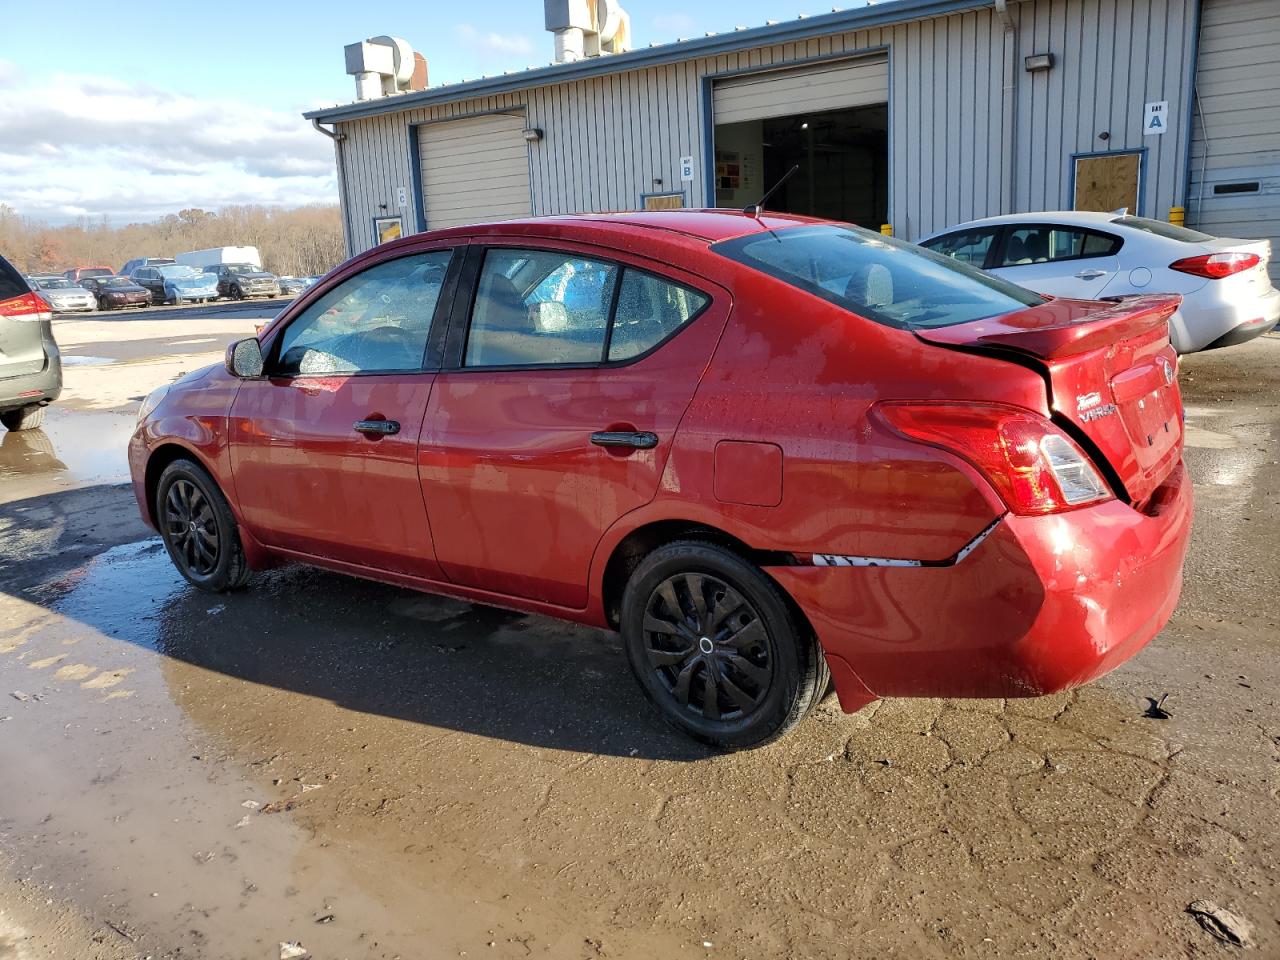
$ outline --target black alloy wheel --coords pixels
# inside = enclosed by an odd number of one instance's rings
[[[676,702],[689,711],[711,721],[735,720],[750,714],[760,705],[773,678],[772,643],[755,607],[722,579],[705,573],[691,572],[669,577],[652,590],[643,625],[647,658]]]
[[[202,466],[190,460],[178,459],[168,465],[161,474],[156,486],[153,515],[172,562],[187,581],[202,589],[218,593],[238,588],[247,583],[250,573],[234,514],[212,477]]]
[[[221,546],[217,525],[210,502],[200,489],[189,479],[181,478],[169,485],[164,502],[164,529],[189,572],[196,577],[207,578],[217,569]]]
[[[643,691],[669,723],[695,739],[723,749],[755,748],[781,737],[808,714],[825,693],[830,678],[825,657],[816,637],[774,580],[736,551],[710,541],[682,540],[656,548],[638,563],[625,586],[619,615],[626,657]]]

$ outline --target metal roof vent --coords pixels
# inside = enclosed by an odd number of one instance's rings
[[[427,63],[422,55],[414,51],[404,39],[384,35],[366,39],[362,42],[346,45],[344,49],[347,74],[356,77],[356,99],[362,101],[414,90],[424,90],[427,85]]]
[[[618,0],[544,0],[545,28],[553,34],[555,42],[555,63],[571,62],[608,53],[621,53],[630,49],[630,16],[622,8]]]

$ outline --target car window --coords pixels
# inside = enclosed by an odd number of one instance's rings
[[[937,253],[976,267],[983,267],[997,231],[996,227],[955,232],[927,241],[921,245]]]
[[[1006,267],[1034,264],[1096,256],[1105,256],[1116,252],[1121,244],[1120,238],[1092,232],[1084,229],[1047,225],[1036,225],[1010,229],[1003,252],[997,266]]]
[[[817,225],[765,231],[714,244],[712,250],[883,325],[904,329],[944,327],[1008,313],[1045,302],[1038,294],[922,247],[856,227]]]
[[[602,361],[618,270],[616,265],[561,252],[502,249],[491,249],[486,253],[475,298],[464,359],[465,366],[494,366],[593,363]]]
[[[711,300],[706,295],[639,270],[624,268],[609,342],[608,361],[626,360],[644,353],[674,334],[702,310]]]
[[[1113,224],[1138,230],[1168,239],[1191,243],[1201,243],[1215,238],[1210,235],[1186,228],[1161,221],[1132,216],[1124,216],[1109,221]]]
[[[423,365],[430,328],[452,252],[434,251],[380,263],[342,282],[315,301],[284,329],[273,372],[281,375],[340,374],[418,370]]]

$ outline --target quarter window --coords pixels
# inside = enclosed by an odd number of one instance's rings
[[[609,361],[627,360],[648,351],[679,330],[704,308],[710,300],[706,295],[643,272],[628,268],[624,272],[617,303],[608,353]]]
[[[343,374],[421,370],[423,365],[429,333],[452,251],[434,251],[380,263],[340,283],[308,307],[283,331],[275,372],[282,374]]]

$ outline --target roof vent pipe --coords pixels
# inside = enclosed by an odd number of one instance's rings
[[[630,18],[617,0],[544,0],[545,27],[555,38],[555,63],[571,62],[608,53],[620,53],[630,49]]]
[[[400,38],[383,35],[344,47],[347,73],[355,77],[357,99],[362,101],[409,91],[426,89],[426,60],[419,54],[415,53],[407,42]]]

